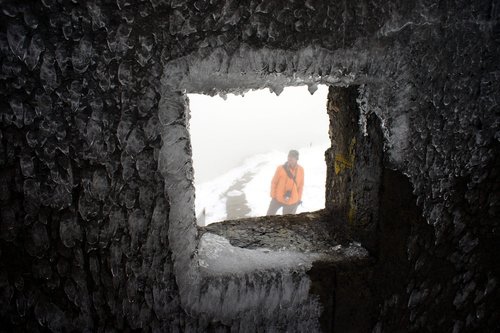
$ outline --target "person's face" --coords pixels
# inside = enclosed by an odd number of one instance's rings
[[[289,155],[288,158],[288,163],[292,168],[296,166],[297,164],[297,159],[294,157]]]

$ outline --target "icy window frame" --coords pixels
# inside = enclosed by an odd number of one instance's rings
[[[222,49],[216,49],[209,54],[187,56],[168,63],[164,69],[162,80],[162,95],[159,107],[159,119],[162,126],[162,145],[159,156],[158,168],[165,180],[165,189],[170,203],[168,240],[171,249],[176,279],[179,288],[182,307],[188,312],[204,314],[229,321],[248,311],[254,311],[265,306],[292,316],[297,302],[312,312],[319,310],[318,300],[312,299],[308,292],[310,280],[306,273],[316,257],[302,252],[286,258],[277,253],[272,253],[262,261],[258,253],[245,252],[253,250],[233,248],[219,237],[199,237],[194,206],[195,194],[189,128],[189,109],[187,93],[201,93],[211,95],[233,93],[242,93],[251,89],[269,89],[278,93],[286,86],[308,85],[310,90],[315,90],[315,85],[322,84],[345,87],[375,81],[363,72],[369,62],[376,61],[365,54],[331,52],[323,49],[309,47],[298,51],[271,50],[267,49],[255,50],[242,46],[238,51],[229,55]],[[269,282],[264,274],[252,276],[252,287],[241,285],[241,278],[234,277],[243,274],[246,280],[256,271],[264,271],[279,262],[285,263],[279,267],[281,280],[274,278],[272,287],[285,296],[293,288],[295,295],[288,306],[277,309],[270,296],[254,297],[256,288]],[[227,265],[218,267],[216,262],[208,263],[204,260],[217,252],[228,251],[232,253],[244,251],[247,256],[254,257],[255,266],[242,271],[232,270]],[[227,283],[220,283],[221,278],[230,279],[229,286],[238,289],[238,299],[249,299],[244,302],[237,302]],[[267,280],[259,284],[255,279]],[[326,172],[333,172],[329,166]]]

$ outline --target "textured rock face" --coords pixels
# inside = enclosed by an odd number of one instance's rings
[[[314,92],[314,84],[360,85],[360,128],[376,115],[382,125],[385,167],[407,176],[426,223],[413,223],[405,243],[408,272],[401,289],[387,290],[373,321],[375,331],[493,331],[499,327],[499,267],[495,256],[500,250],[500,153],[500,62],[500,9],[494,1],[432,3],[425,0],[402,6],[398,2],[250,1],[244,5],[237,1],[103,1],[79,2],[45,0],[35,4],[1,1],[0,28],[0,319],[5,329],[39,331],[46,327],[52,331],[149,329],[160,331],[203,331],[229,328],[244,330],[235,319],[208,318],[194,313],[187,287],[196,274],[190,255],[196,252],[196,230],[192,219],[192,174],[184,90],[213,94],[267,87],[279,93],[284,85],[307,83]],[[255,321],[255,328],[266,327],[261,318],[249,316],[244,323]],[[291,318],[278,311],[282,325]]]

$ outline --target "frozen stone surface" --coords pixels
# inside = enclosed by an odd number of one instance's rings
[[[11,24],[7,30],[7,37],[10,48],[13,54],[19,58],[19,59],[23,60],[25,56],[26,48],[25,41],[26,43],[27,33],[25,28],[23,25],[15,24]]]
[[[500,10],[494,1],[450,1],[436,5],[427,1],[396,3],[392,1],[251,1],[245,4],[235,1],[58,1],[22,2],[6,0],[1,4],[0,62],[0,325],[5,331],[229,331],[354,331],[341,323],[358,323],[347,313],[363,298],[368,300],[365,313],[370,322],[360,331],[462,332],[499,330],[499,269],[495,253],[499,253],[500,208],[499,31]],[[302,242],[303,248],[332,248],[357,257],[368,247],[385,275],[363,279],[355,274],[368,264],[348,270],[313,264],[310,270],[286,267],[274,276],[272,271],[248,271],[242,275],[203,275],[198,251],[201,234],[196,228],[186,92],[220,95],[264,88],[279,93],[288,85],[307,85],[312,94],[318,84],[359,87],[357,99],[360,110],[354,172],[365,176],[359,165],[372,167],[368,148],[382,132],[381,206],[360,207],[350,211],[354,224],[345,224],[345,243],[332,236]],[[347,202],[369,202],[377,190],[372,179],[355,178],[352,189],[366,188],[347,197]],[[266,238],[268,250],[279,251],[287,238]],[[373,294],[364,294],[363,281],[384,281]],[[354,240],[366,226],[375,226],[371,235]],[[331,214],[328,221],[337,229],[342,214]],[[225,251],[258,251],[233,248],[224,243]],[[399,197],[390,190],[412,192]],[[326,281],[334,275],[338,282]]]
[[[306,327],[313,331],[319,330],[317,322],[320,312],[320,305],[316,298],[309,294],[310,281],[303,273],[310,268],[315,258],[319,258],[319,254],[305,254],[286,251],[276,252],[265,249],[250,250],[231,246],[225,238],[207,232],[200,240],[199,263],[206,284],[209,289],[203,291],[198,302],[200,308],[208,312],[222,317],[225,322],[240,322],[237,327],[243,325],[256,325],[255,319],[249,322],[248,314],[251,312],[270,321],[277,316],[288,318],[284,323],[282,319],[273,324],[287,325],[287,331],[299,331]],[[264,282],[268,273],[275,277],[272,281]],[[225,289],[216,287],[221,283],[227,286]],[[220,296],[223,302],[212,302]]]
[[[200,231],[213,233],[227,238],[233,246],[249,249],[264,248],[275,251],[287,251],[308,253],[311,252],[329,254],[334,255],[340,249],[344,249],[348,244],[346,237],[339,232],[331,233],[330,223],[322,212],[315,213],[306,213],[298,215],[282,216],[277,216],[272,219],[268,217],[239,219],[237,220],[211,224]]]
[[[317,253],[308,253],[284,251],[273,251],[266,248],[247,249],[232,246],[226,238],[210,233],[205,233],[200,239],[198,255],[199,264],[202,268],[203,273],[211,275],[231,275],[246,274],[266,270],[273,270],[280,271],[286,269],[310,269],[314,260],[321,256]]]

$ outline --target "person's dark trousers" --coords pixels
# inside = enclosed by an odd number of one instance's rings
[[[271,201],[266,215],[276,215],[277,211],[282,207],[283,207],[283,214],[295,214],[296,211],[299,204],[300,203],[298,203],[291,205],[286,205],[281,203],[275,199],[273,198]]]

